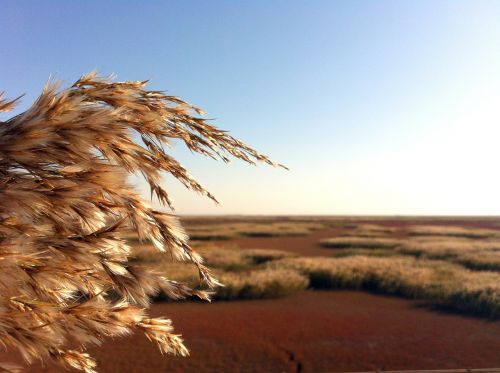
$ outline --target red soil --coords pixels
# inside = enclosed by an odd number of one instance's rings
[[[394,298],[347,291],[333,292],[308,291],[288,298],[275,300],[222,302],[210,304],[198,303],[166,303],[152,305],[152,315],[165,315],[174,319],[176,330],[182,333],[191,352],[190,358],[162,357],[154,345],[141,335],[106,342],[103,346],[89,351],[98,359],[100,373],[110,372],[284,372],[353,371],[383,369],[417,369],[484,368],[500,366],[500,323],[435,312],[418,307],[417,303]],[[39,367],[34,367],[30,372],[43,372]]]

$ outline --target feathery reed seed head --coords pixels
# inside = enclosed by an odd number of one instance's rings
[[[176,260],[192,262],[198,269],[200,281],[208,289],[220,285],[188,242],[188,238],[175,216],[151,208],[126,180],[129,173],[141,174],[149,184],[152,194],[163,204],[172,207],[170,197],[160,184],[161,173],[168,172],[188,188],[214,199],[164,147],[174,138],[183,142],[191,151],[228,162],[230,155],[252,164],[258,161],[277,166],[268,158],[199,117],[202,111],[176,97],[145,89],[146,81],[118,82],[91,73],[83,76],[69,88],[60,91],[56,83],[48,83],[40,96],[28,110],[0,124],[0,339],[5,346],[17,348],[28,363],[36,359],[50,359],[88,373],[95,371],[96,363],[84,350],[87,345],[100,343],[104,338],[127,335],[134,329],[142,330],[149,339],[157,343],[162,353],[189,354],[180,336],[174,334],[170,320],[149,318],[145,312],[151,297],[161,290],[173,300],[194,296],[208,300],[208,293],[168,279],[129,261],[133,251],[122,237],[124,232],[134,231],[141,240],[149,240],[157,250],[167,253]],[[0,111],[10,111],[18,100],[9,101],[0,96]],[[78,350],[67,349],[69,339],[78,341]],[[0,366],[4,371],[16,371],[16,367],[5,363]]]

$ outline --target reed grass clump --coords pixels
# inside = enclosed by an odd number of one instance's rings
[[[295,270],[275,268],[266,268],[246,272],[230,273],[225,273],[220,275],[220,279],[224,283],[224,287],[218,288],[213,298],[223,300],[252,299],[263,299],[284,297],[304,290],[308,287],[309,281],[307,277]]]
[[[205,246],[198,249],[205,259],[206,263],[212,268],[217,268],[226,271],[239,271],[253,268],[261,264],[274,260],[296,256],[292,253],[280,250],[266,249],[240,249],[234,246],[225,246],[221,247],[213,246]]]
[[[295,257],[296,255],[290,252],[280,250],[266,249],[245,249],[243,255],[247,258],[251,260],[252,264],[259,265],[272,261],[285,258]]]
[[[459,265],[443,261],[433,260],[421,260],[410,257],[388,258],[383,258],[360,256],[341,258],[293,258],[276,261],[269,264],[269,268],[276,268],[297,270],[309,277],[311,287],[317,289],[357,289],[423,300],[434,305],[458,311],[495,318],[500,318],[500,274],[486,271],[480,272],[471,271]]]
[[[354,256],[360,255],[367,256],[383,257],[402,256],[399,252],[391,248],[345,248],[338,250],[331,250],[331,256],[336,258]]]
[[[122,235],[131,231],[142,241],[149,241],[155,249],[176,260],[192,263],[203,289],[212,289],[220,284],[204,264],[201,256],[189,245],[188,239],[176,216],[151,208],[126,179],[129,174],[143,175],[152,193],[163,205],[172,206],[170,196],[160,184],[162,173],[169,173],[188,188],[215,200],[165,148],[173,139],[183,143],[193,152],[228,162],[231,155],[250,163],[260,161],[274,165],[270,159],[201,118],[202,111],[176,97],[145,89],[146,82],[116,82],[92,73],[82,77],[69,88],[60,90],[58,84],[49,83],[30,109],[0,124],[0,339],[5,347],[17,349],[28,364],[35,360],[52,360],[88,373],[95,372],[96,362],[84,351],[88,345],[97,344],[109,337],[119,337],[137,330],[156,343],[162,353],[189,354],[180,336],[174,333],[171,321],[164,318],[150,318],[146,313],[151,297],[161,291],[171,300],[194,296],[209,300],[206,290],[195,289],[129,260],[135,252]],[[17,100],[7,101],[0,96],[0,112],[10,111]]]
[[[221,300],[255,299],[264,298],[276,298],[286,296],[305,289],[308,285],[302,286],[303,278],[298,281],[295,271],[275,270],[270,270],[263,266],[272,261],[295,257],[292,253],[278,250],[266,249],[240,249],[234,246],[227,246],[219,247],[211,245],[198,247],[198,251],[204,258],[206,264],[212,268],[216,276],[224,285],[213,290],[213,298]],[[192,288],[196,288],[200,285],[196,270],[187,263],[172,263],[168,257],[157,252],[150,246],[144,246],[139,249],[134,261],[139,264],[148,264],[150,268],[173,280],[183,283]],[[162,301],[169,299],[161,292],[154,299]]]
[[[316,230],[324,228],[324,224],[314,223],[292,222],[285,223],[258,224],[254,224],[239,228],[238,233],[243,236],[254,237],[269,237],[292,236],[300,236],[307,235]]]
[[[270,249],[241,249],[234,245],[224,246],[205,245],[197,247],[197,251],[202,255],[206,264],[212,268],[218,268],[227,271],[235,271],[252,268],[258,265],[274,260],[297,256],[295,254],[285,251]],[[131,260],[140,264],[147,264],[161,270],[167,269],[172,264],[172,260],[168,257],[158,252],[150,245],[135,247],[136,254]]]
[[[369,248],[378,249],[391,249],[399,245],[400,241],[395,239],[387,238],[362,237],[350,236],[348,237],[344,236],[342,237],[338,237],[321,240],[320,243],[321,246],[326,248],[341,249],[365,249]]]
[[[470,269],[479,270],[487,270],[500,271],[500,241],[485,239],[474,239],[443,237],[422,238],[407,240],[397,248],[397,252],[402,254],[425,258],[445,260],[460,264]]]
[[[454,259],[453,257],[453,261],[464,266],[465,267],[474,270],[478,270],[495,271],[500,272],[500,251],[481,251],[483,252],[475,253],[470,252],[458,254]]]
[[[477,238],[500,237],[500,231],[496,230],[486,229],[477,229],[461,227],[445,226],[439,226],[431,225],[427,226],[423,225],[424,226],[413,226],[406,229],[407,234],[417,236],[449,236],[454,237]]]
[[[324,228],[324,224],[318,223],[290,222],[281,223],[277,222],[271,222],[269,223],[239,223],[217,224],[207,224],[193,225],[188,228],[188,232],[191,240],[209,241],[224,240],[228,240],[240,237],[270,237],[293,236],[298,236],[307,235],[316,230]]]
[[[383,237],[397,233],[398,229],[394,227],[383,226],[374,224],[360,224],[354,226],[352,230],[345,234],[349,236],[364,237]]]

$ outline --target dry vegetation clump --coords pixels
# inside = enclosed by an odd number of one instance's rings
[[[331,250],[331,256],[336,258],[352,256],[358,255],[369,256],[381,257],[402,256],[399,252],[391,248],[346,248],[348,249]]]
[[[252,261],[252,264],[258,265],[272,261],[289,257],[295,257],[296,255],[290,252],[280,250],[266,249],[248,249],[244,251],[244,256]]]
[[[453,260],[453,261],[466,267],[473,270],[478,270],[495,271],[500,272],[500,251],[486,251],[486,250],[478,253],[468,252],[459,254]]]
[[[218,246],[208,245],[197,247],[197,251],[203,256],[206,264],[212,268],[217,268],[226,271],[235,271],[252,268],[258,265],[271,261],[296,256],[292,253],[280,250],[266,249],[248,249],[242,250],[235,246]],[[157,252],[149,245],[145,245],[136,248],[136,255],[132,260],[138,263],[146,263],[162,270],[172,264],[172,260],[168,257]]]
[[[398,232],[398,229],[394,227],[390,227],[373,224],[362,224],[358,225],[355,225],[352,230],[342,234],[345,234],[346,236],[367,237],[382,237],[394,234]]]
[[[247,299],[262,299],[284,297],[306,289],[309,284],[308,277],[295,270],[289,269],[269,268],[255,270],[242,272],[227,272],[220,275],[220,279],[224,283],[224,287],[218,289],[214,297],[216,299],[226,300]]]
[[[235,271],[252,268],[263,263],[270,261],[294,256],[294,254],[287,252],[278,250],[266,249],[250,249],[242,250],[238,248],[229,246],[219,247],[207,246],[209,247],[200,247],[199,251],[205,258],[207,265],[214,268],[218,268],[227,271]]]
[[[191,240],[198,241],[225,240],[233,239],[233,238],[237,237],[237,233],[235,225],[229,224],[204,224],[200,225],[187,226],[186,230]]]
[[[240,228],[237,232],[243,236],[256,237],[267,237],[290,236],[298,236],[310,234],[313,231],[323,229],[324,225],[320,223],[307,223],[299,222],[293,223],[255,224]]]
[[[432,245],[443,248],[448,248],[451,250],[465,251],[492,250],[500,251],[500,240],[496,238],[477,239],[473,239],[461,237],[433,236],[418,236],[409,238],[405,242],[409,245]]]
[[[468,270],[458,265],[443,261],[433,260],[419,260],[411,257],[383,258],[360,256],[341,258],[293,258],[276,261],[269,264],[269,268],[277,268],[298,270],[309,277],[311,287],[318,289],[358,289],[424,300],[432,304],[449,308],[458,311],[496,318],[500,317],[500,274],[493,272],[476,272]]]
[[[191,241],[218,241],[229,240],[241,237],[269,237],[292,236],[298,236],[307,235],[316,230],[323,229],[327,225],[317,222],[308,223],[306,222],[287,222],[283,223],[277,222],[272,222],[268,223],[238,223],[216,224],[195,224],[189,225],[186,229]],[[132,243],[140,240],[132,231],[130,234],[125,234],[123,238]]]
[[[400,240],[388,238],[363,237],[349,236],[341,236],[343,237],[338,237],[321,240],[320,243],[321,246],[326,248],[341,249],[370,249],[368,248],[378,249],[382,248],[389,249],[394,248],[400,244]]]
[[[410,235],[419,236],[450,236],[454,237],[477,238],[500,237],[500,231],[487,229],[476,229],[460,227],[446,226],[431,226],[414,226],[406,228],[406,233]]]
[[[369,224],[362,224],[353,229],[344,232],[350,236],[342,236],[320,241],[321,247],[341,249],[331,254],[336,257],[343,257],[355,255],[360,255],[386,257],[402,255],[408,255],[422,258],[443,260],[462,265],[472,270],[487,270],[500,271],[500,241],[496,237],[497,231],[481,229],[470,229],[459,227],[435,226],[418,226],[409,229],[410,236],[406,238],[391,238],[390,234],[405,232],[391,227],[386,227]],[[413,236],[411,232],[419,232]],[[433,235],[418,235],[426,233]]]
[[[207,265],[211,267],[224,285],[213,290],[214,299],[227,300],[269,298],[282,297],[304,289],[308,286],[301,286],[297,276],[286,271],[270,270],[262,267],[262,264],[281,259],[295,257],[291,253],[277,250],[265,249],[255,249],[243,250],[233,247],[202,246],[198,248],[198,252],[203,256]],[[141,247],[134,260],[138,263],[147,263],[158,272],[174,280],[182,282],[193,288],[200,286],[196,271],[186,263],[172,263],[170,259],[156,252],[150,247]],[[154,299],[161,300],[167,299],[162,293]]]
[[[180,299],[192,296],[208,299],[208,293],[171,279],[129,260],[134,251],[122,237],[130,231],[173,259],[192,263],[203,288],[210,289],[220,284],[203,263],[202,257],[188,244],[188,238],[176,217],[150,208],[127,181],[128,173],[142,175],[149,184],[152,193],[162,204],[172,206],[169,196],[160,184],[162,173],[170,173],[186,187],[214,199],[165,148],[173,138],[186,145],[191,151],[227,162],[230,155],[251,163],[259,161],[274,165],[268,158],[199,117],[201,110],[163,92],[145,90],[145,82],[117,82],[91,74],[82,77],[68,89],[59,91],[57,84],[48,84],[40,96],[28,110],[0,124],[0,339],[5,347],[17,349],[29,364],[35,359],[50,360],[90,373],[95,371],[96,362],[84,351],[89,344],[98,344],[107,337],[119,337],[138,330],[157,345],[162,353],[189,354],[180,336],[174,333],[170,319],[150,318],[146,313],[151,297],[161,290],[169,299]],[[10,110],[16,103],[0,98],[0,112]]]
[[[478,270],[491,270],[500,271],[500,241],[496,241],[481,239],[451,238],[449,237],[435,237],[431,238],[424,237],[416,239],[408,240],[398,247],[397,251],[402,254],[433,259],[438,259],[450,261],[461,264],[468,268]]]
[[[310,234],[313,231],[324,228],[325,224],[317,223],[293,222],[280,223],[278,222],[272,222],[268,223],[241,223],[219,224],[207,224],[193,225],[188,227],[188,232],[191,240],[228,240],[243,236],[252,237],[267,237],[290,236],[297,236]]]

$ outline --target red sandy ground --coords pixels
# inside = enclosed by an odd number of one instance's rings
[[[382,369],[428,369],[500,367],[500,323],[474,318],[431,311],[412,301],[357,292],[339,291],[308,291],[285,299],[205,303],[159,303],[152,306],[151,314],[155,316],[163,315],[173,319],[176,331],[182,333],[191,353],[190,358],[162,357],[154,345],[141,335],[110,341],[90,351],[99,361],[99,372],[197,372],[293,372],[356,371]],[[330,237],[338,231],[334,228],[303,237],[248,238],[231,241],[243,248],[273,248],[292,251],[304,255],[328,255],[328,250],[317,246],[318,239]],[[480,227],[498,227],[498,222],[475,222],[458,224],[454,221],[447,224]],[[60,368],[44,368],[35,365],[29,372],[59,372]],[[383,222],[392,226],[406,224],[399,220]]]
[[[308,292],[285,299],[264,301],[245,301],[207,304],[158,304],[152,309],[155,315],[167,315],[175,320],[176,329],[182,332],[191,350],[191,358],[160,358],[153,346],[142,337],[133,337],[126,340],[106,344],[100,349],[95,350],[96,357],[100,360],[101,372],[164,372],[168,371],[189,372],[211,371],[230,372],[287,372],[350,371],[382,368],[389,369],[420,369],[469,367],[482,368],[500,366],[500,324],[481,320],[434,313],[417,308],[414,303],[398,299],[353,292]]]
[[[162,357],[154,345],[141,335],[106,342],[103,346],[91,349],[91,353],[98,359],[100,372],[275,372],[298,372],[351,371],[387,369],[487,368],[500,366],[500,323],[454,315],[437,313],[421,308],[415,302],[357,292],[308,291],[288,298],[273,300],[222,302],[210,304],[196,303],[166,303],[152,305],[152,315],[165,315],[174,319],[176,330],[182,333],[192,353],[190,358]],[[40,367],[36,367],[30,372],[41,372]],[[58,372],[47,368],[47,372]]]

